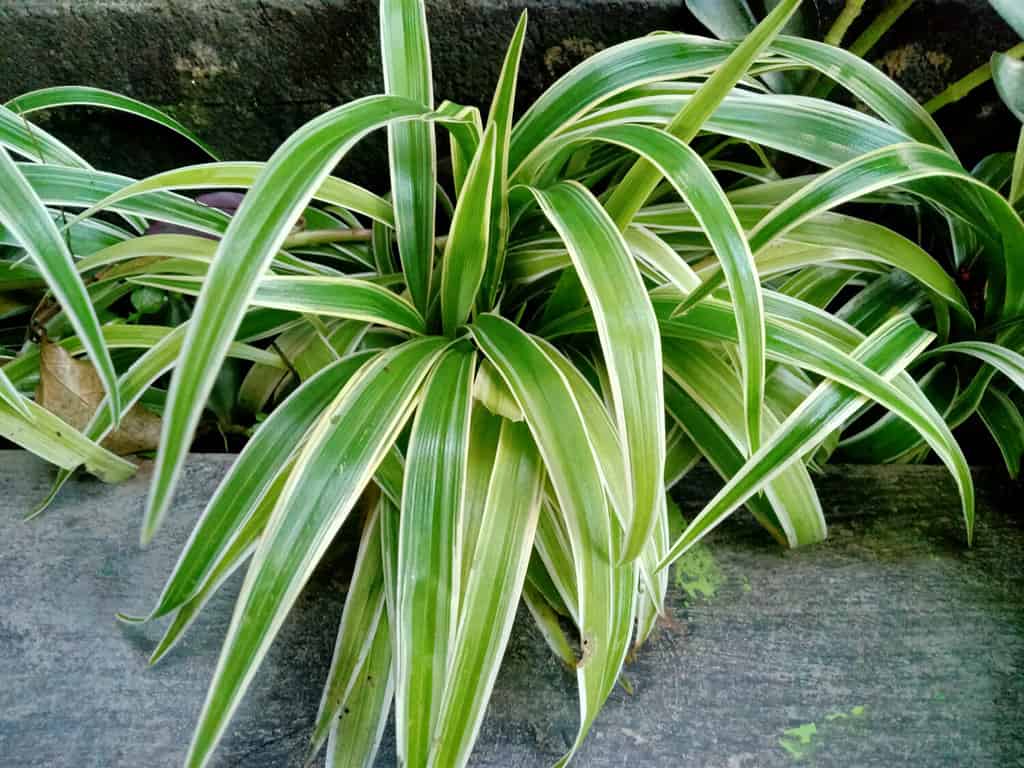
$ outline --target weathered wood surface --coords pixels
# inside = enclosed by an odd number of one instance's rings
[[[1004,768],[1024,765],[1024,518],[1017,512],[1017,488],[995,471],[979,471],[980,504],[975,548],[966,550],[953,485],[939,468],[832,468],[819,484],[833,532],[827,545],[784,554],[741,516],[725,525],[674,576],[670,618],[626,673],[635,693],[614,692],[576,764],[594,768],[618,766],[753,768],[796,765],[876,768],[962,766]],[[22,768],[144,766],[151,768],[180,765],[225,631],[237,578],[209,607],[180,648],[154,669],[145,664],[160,629],[116,624],[114,612],[144,613],[154,600],[196,515],[231,459],[227,457],[193,457],[170,519],[155,546],[143,551],[136,543],[148,472],[117,488],[86,480],[74,482],[47,515],[27,525],[18,519],[48,488],[50,469],[24,453],[0,451],[0,765]],[[335,568],[322,568],[294,611],[233,724],[214,765],[253,768],[299,766],[331,651],[345,581]],[[551,659],[534,629],[522,620],[512,641],[472,764],[492,768],[547,766],[566,748],[575,730],[574,680]],[[681,492],[680,503],[692,515],[718,484],[708,472],[697,472]],[[395,765],[390,728],[379,765]]]

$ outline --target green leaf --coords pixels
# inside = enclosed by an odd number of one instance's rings
[[[483,132],[479,108],[467,107],[448,101],[443,101],[434,112],[448,131],[450,139],[450,148],[454,190],[457,196],[461,195],[469,167],[476,155]]]
[[[996,343],[980,341],[964,341],[948,344],[930,351],[925,357],[929,358],[955,352],[973,357],[991,366],[1007,377],[1015,385],[1024,391],[1024,356],[1013,350]]]
[[[399,254],[413,302],[423,315],[427,314],[430,297],[430,284],[433,267],[436,187],[436,146],[433,126],[425,122],[390,125],[388,129],[390,175]],[[388,95],[406,98],[429,110],[434,104],[430,52],[423,0],[381,0],[379,12],[382,57],[385,90]]]
[[[453,336],[459,326],[466,321],[475,302],[484,274],[491,235],[490,213],[494,171],[496,133],[492,124],[487,130],[469,169],[456,206],[442,260],[440,295],[443,328],[446,335]]]
[[[488,534],[479,539],[474,551],[462,553],[474,563],[465,590],[464,607],[459,618],[458,631],[450,651],[450,660],[442,707],[438,717],[432,744],[430,765],[439,766],[463,766],[467,764],[510,636],[531,553],[543,486],[543,465],[526,424],[504,421],[480,526]]]
[[[738,408],[739,382],[728,365],[702,346],[665,339],[666,372],[715,423],[741,453],[717,457],[726,480],[740,468],[733,463],[738,457],[740,465],[745,447],[742,410]],[[827,529],[820,502],[806,468],[802,462],[795,462],[766,485],[766,496],[774,514],[768,515],[756,507],[752,510],[773,535],[777,531],[776,522],[780,525],[789,547],[799,547],[824,540]],[[778,432],[779,423],[771,411],[765,408],[764,417],[766,439]],[[698,447],[705,445],[704,435],[693,431],[693,421],[680,421]]]
[[[336,363],[305,382],[271,413],[249,441],[219,485],[196,524],[149,618],[154,619],[175,610],[191,598],[252,514],[274,480],[301,447],[301,442],[339,392],[372,357],[372,353],[358,353]]]
[[[782,0],[756,28],[743,38],[722,64],[718,66],[666,126],[665,131],[687,144],[695,138],[704,124],[784,26],[802,0]],[[646,159],[638,159],[613,191],[606,206],[612,218],[621,229],[625,229],[656,187],[661,175]]]
[[[307,765],[323,745],[336,721],[359,703],[355,696],[367,673],[364,669],[372,657],[382,622],[387,633],[380,526],[380,505],[375,503],[364,525],[358,552],[346,596],[329,674],[323,693],[312,735]],[[377,684],[384,685],[386,679],[379,679]]]
[[[332,723],[328,745],[327,768],[372,768],[387,722],[395,685],[392,663],[391,632],[387,615],[383,614],[378,624],[366,657],[358,676],[353,682],[349,698],[350,704]]]
[[[503,420],[489,411],[486,406],[475,400],[472,407],[466,474],[466,485],[458,536],[461,543],[461,569],[458,581],[461,592],[459,615],[465,602],[466,587],[469,583],[471,569],[474,562],[473,556],[480,535],[489,486]],[[476,384],[474,381],[474,398]]]
[[[529,108],[515,126],[510,139],[509,162],[510,175],[513,179],[522,165],[550,138],[555,135],[574,119],[608,97],[636,85],[664,80],[679,79],[712,71],[724,61],[734,46],[711,39],[687,35],[655,35],[629,41],[609,48],[588,58],[564,76],[540,96]]]
[[[720,39],[726,40],[743,38],[755,27],[756,23],[754,16],[745,0],[686,0],[686,7],[697,19],[702,24],[714,33]]]
[[[252,554],[282,491],[286,485],[294,464],[290,463],[279,471],[251,513],[225,548],[221,551],[190,598],[177,608],[172,619],[160,641],[150,656],[149,664],[153,666],[174,648],[208,602],[224,583]],[[118,613],[118,619],[135,623],[136,620]],[[137,621],[150,621],[152,616]]]
[[[210,392],[226,348],[241,323],[243,312],[256,292],[258,282],[311,197],[343,155],[366,133],[391,121],[423,114],[423,108],[394,97],[369,97],[346,104],[319,117],[299,129],[275,153],[241,205],[225,233],[194,310],[181,361],[171,382],[155,472],[142,531],[142,541],[149,541],[156,532],[167,509],[204,402]]]
[[[192,768],[206,764],[258,666],[302,588],[414,408],[421,382],[427,375],[445,344],[441,339],[416,339],[379,354],[350,379],[316,424],[298,454],[294,470],[274,510],[248,572],[186,762]]]
[[[22,408],[16,408],[0,400],[0,436],[39,456],[49,462],[67,470],[72,470],[84,464],[87,470],[105,482],[113,483],[120,482],[134,475],[136,469],[135,465],[103,448],[50,412],[26,397],[21,401],[29,415],[24,414]]]
[[[459,537],[462,517],[469,446],[472,385],[476,353],[455,347],[440,358],[428,382],[412,428],[402,493],[396,590],[397,608],[395,615],[396,735],[399,760],[406,765],[427,765],[432,745],[432,735],[445,691],[445,678],[456,633],[461,590],[461,544]]]
[[[250,301],[251,305],[369,322],[415,334],[423,334],[426,329],[425,323],[416,310],[409,302],[388,289],[363,279],[323,276],[268,276],[261,279]],[[131,278],[131,283],[200,296],[211,278],[181,275],[167,276],[154,275]]]
[[[594,197],[581,185],[569,181],[532,194],[563,240],[593,308],[604,358],[608,369],[614,414],[625,452],[625,463],[630,490],[627,509],[623,511],[628,522],[622,557],[628,560],[638,556],[653,528],[663,487],[664,463],[664,404],[662,390],[660,342],[656,320],[638,270],[620,233]]]
[[[527,26],[527,12],[524,8],[510,41],[488,115],[488,129],[495,131],[495,157],[492,165],[487,252],[482,283],[482,295],[487,308],[493,306],[504,273],[505,253],[510,227],[510,215],[508,202],[509,186],[509,159],[513,114],[519,67]]]
[[[1024,418],[1017,407],[1008,396],[996,389],[989,387],[982,399],[978,409],[979,415],[995,441],[1002,455],[1010,477],[1016,479],[1020,471],[1021,459],[1024,454]]]
[[[52,218],[6,151],[0,147],[0,222],[17,237],[45,279],[53,295],[65,310],[77,335],[81,338],[102,382],[110,397],[110,406],[114,422],[119,421],[121,410],[117,387],[117,375],[100,329],[100,324],[85,287],[75,268],[71,255]]]
[[[1024,37],[1024,10],[1016,0],[988,0],[991,5],[1014,30],[1020,37]]]
[[[591,139],[610,142],[637,152],[659,177],[664,176],[692,210],[714,249],[727,282],[737,311],[740,334],[740,353],[743,367],[748,439],[751,450],[756,449],[760,435],[760,415],[764,392],[764,335],[763,304],[754,259],[739,221],[716,180],[698,155],[682,141],[666,133],[643,126],[619,126],[599,130],[589,135]]]
[[[618,536],[604,495],[600,467],[592,451],[578,405],[559,370],[531,337],[501,317],[488,314],[480,316],[471,328],[475,339],[504,379],[519,404],[546,466],[570,540],[578,597],[576,612],[583,656],[577,666],[577,679],[580,692],[580,726],[573,748],[558,764],[563,766],[578,749],[603,702],[613,688],[630,643],[637,589],[637,570],[635,564],[613,565],[608,556],[619,550]]]
[[[4,371],[0,368],[0,399],[27,419],[32,420],[31,411],[20,392]]]
[[[75,152],[47,132],[32,124],[25,118],[4,106],[0,106],[0,145],[7,148],[21,156],[34,162],[81,168],[88,168],[89,164]]]
[[[16,97],[7,102],[5,106],[15,112],[23,115],[36,111],[68,106],[84,106],[106,108],[126,112],[164,126],[184,137],[215,159],[216,154],[203,142],[185,126],[164,112],[127,96],[98,88],[71,85],[39,89]]]
[[[77,216],[75,220],[88,218],[105,209],[123,207],[128,199],[143,195],[150,199],[158,199],[157,193],[178,189],[197,189],[252,188],[267,164],[250,162],[218,162],[182,167],[127,184],[90,204],[89,208]],[[390,204],[384,199],[353,183],[327,175],[312,194],[312,199],[360,213],[389,226],[395,225]]]
[[[806,453],[856,411],[864,401],[857,392],[835,382],[827,381],[819,385],[811,396],[783,422],[776,434],[748,459],[745,465],[707,505],[672,546],[669,555],[661,562],[661,568],[676,560],[726,518],[734,509],[759,490],[780,471]],[[931,341],[930,335],[919,328],[905,315],[893,319],[865,340],[854,352],[854,359],[885,377],[893,377]],[[973,495],[969,472],[966,479],[968,496],[965,500],[965,515],[973,511]],[[970,540],[972,515],[968,515],[968,536]]]
[[[793,60],[814,68],[836,82],[866,104],[886,121],[915,140],[935,146],[954,154],[952,147],[931,115],[908,93],[869,61],[839,47],[813,40],[796,37],[780,36],[770,46],[771,52],[783,54]]]
[[[667,411],[717,473],[727,481],[740,471],[744,463],[744,456],[730,436],[688,392],[680,386],[673,377],[668,377],[665,388]],[[755,519],[782,546],[789,546],[789,542],[771,504],[759,493],[747,499],[745,505]],[[667,547],[659,560],[664,559]]]

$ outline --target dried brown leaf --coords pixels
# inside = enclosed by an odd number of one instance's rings
[[[78,430],[83,430],[104,398],[105,392],[101,381],[91,362],[75,358],[59,345],[44,341],[40,350],[40,379],[35,396],[38,403]],[[119,428],[108,435],[102,442],[102,446],[120,456],[158,448],[162,419],[139,405],[135,405],[123,417]]]

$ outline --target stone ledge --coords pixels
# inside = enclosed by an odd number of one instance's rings
[[[669,613],[651,642],[624,672],[635,693],[613,692],[576,764],[590,768],[637,765],[653,768],[791,768],[795,758],[820,768],[960,767],[1003,768],[1024,754],[1024,527],[1016,502],[1020,489],[998,470],[978,471],[979,505],[975,548],[965,550],[955,489],[942,469],[934,467],[833,467],[818,482],[833,536],[823,545],[787,554],[740,515],[726,523],[674,574]],[[0,748],[3,763],[21,768],[122,767],[170,768],[181,764],[228,621],[237,578],[216,596],[181,645],[154,669],[144,664],[160,629],[121,627],[112,618],[116,610],[142,614],[154,600],[197,514],[231,461],[229,456],[192,456],[166,528],[147,551],[136,544],[150,467],[122,486],[74,480],[48,514],[28,525],[18,518],[47,491],[53,471],[24,452],[0,451],[0,595]],[[337,556],[322,566],[290,616],[213,763],[215,767],[299,767],[329,661],[346,581]],[[486,768],[538,768],[549,765],[565,750],[575,730],[574,680],[552,658],[528,620],[521,620],[512,639],[471,765]],[[680,489],[680,504],[692,514],[719,486],[711,472],[699,470]],[[378,766],[396,765],[389,727]]]

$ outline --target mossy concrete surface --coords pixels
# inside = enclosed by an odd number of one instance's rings
[[[363,0],[0,0],[0,27],[5,35],[0,60],[0,100],[40,87],[72,83],[107,87],[166,108],[231,159],[263,159],[301,123],[340,103],[381,90],[377,4]],[[513,26],[524,7],[531,16],[520,81],[519,104],[526,104],[574,64],[604,47],[659,29],[704,33],[680,0],[427,0],[437,95],[486,109]],[[1014,45],[1014,36],[983,0],[920,0],[869,56],[922,100],[987,59],[990,51]],[[44,124],[101,168],[141,176],[202,157],[189,144],[159,129],[122,115],[77,109],[41,116]],[[950,132],[974,154],[973,141],[986,151],[1011,147],[1015,137],[992,89],[985,89],[964,106],[948,110]],[[378,136],[349,160],[342,172],[379,189],[385,186],[382,139]],[[844,0],[817,0],[818,27],[827,29]],[[884,5],[880,0],[870,0],[851,37]]]
[[[587,768],[781,768],[811,766],[818,768],[1013,768],[1024,754],[1024,517],[1020,515],[1019,490],[999,469],[976,472],[979,501],[975,546],[966,549],[954,483],[937,467],[833,467],[817,480],[832,534],[827,543],[801,551],[784,552],[742,513],[715,530],[698,553],[675,568],[666,615],[649,643],[624,670],[624,685],[612,694],[575,764]],[[191,456],[166,526],[151,547],[142,551],[136,541],[152,465],[144,464],[137,478],[116,487],[85,479],[73,481],[46,515],[28,524],[19,518],[48,492],[53,470],[22,451],[0,453],[0,764],[20,768],[170,768],[181,765],[224,636],[241,573],[225,584],[178,647],[153,669],[145,663],[163,627],[119,625],[114,612],[144,615],[152,606],[193,522],[232,460],[229,456]],[[221,768],[299,768],[325,679],[347,582],[345,537],[341,537],[293,609],[212,764]],[[471,765],[483,768],[540,768],[551,765],[574,740],[577,711],[574,676],[557,663],[524,613],[514,631]],[[691,520],[721,483],[712,473],[701,467],[684,480],[677,501]],[[394,767],[393,730],[388,727],[378,767]]]

